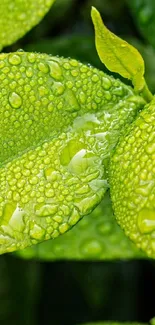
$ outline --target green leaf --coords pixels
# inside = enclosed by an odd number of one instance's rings
[[[80,218],[90,213],[101,201],[108,186],[107,177],[107,170],[112,149],[114,148],[120,134],[128,123],[132,122],[138,112],[145,104],[144,100],[135,95],[131,88],[98,70],[84,65],[74,60],[49,56],[44,54],[18,52],[0,55],[0,94],[1,104],[0,127],[0,181],[1,185],[0,192],[0,253],[11,251],[31,245],[47,239],[54,238],[65,232],[78,222]]]
[[[84,218],[70,231],[54,240],[50,240],[23,250],[16,252],[17,256],[27,259],[38,259],[44,261],[61,260],[65,259],[72,260],[103,260],[143,258],[146,258],[127,237],[117,224],[113,213],[109,193],[107,193],[99,206],[89,215]]]
[[[155,176],[154,161],[155,143],[154,139],[155,131],[155,97],[150,104],[146,105],[135,121],[128,127],[123,137],[120,138],[114,154],[111,160],[110,175],[110,188],[114,211],[117,221],[132,241],[136,243],[137,247],[142,249],[150,258],[155,258],[155,241],[154,237],[155,229]]]
[[[151,90],[152,93],[155,93],[155,77],[154,79],[155,73],[155,52],[154,48],[150,45],[147,45],[143,43],[143,42],[136,38],[131,38],[127,38],[127,42],[128,41],[139,50],[139,51],[143,57],[145,62],[145,78],[150,90]]]
[[[136,92],[142,92],[146,86],[144,76],[144,63],[143,59],[137,49],[136,49],[125,41],[118,37],[107,29],[102,20],[99,12],[93,7],[92,8],[91,14],[95,30],[95,41],[98,54],[101,60],[110,71],[115,72],[119,74],[123,77],[128,79],[132,81]],[[151,100],[152,96],[148,90],[148,99]]]
[[[55,0],[13,0],[15,1],[9,0],[3,0],[0,6],[0,50],[5,46],[7,46],[13,43],[23,36],[36,25],[40,22],[47,12],[48,12]]]
[[[23,49],[29,52],[33,51],[55,55],[59,54],[59,56],[67,57],[71,57],[81,61],[82,62],[87,64],[88,63],[101,70],[106,70],[99,58],[96,51],[94,41],[94,37],[92,36],[84,35],[83,34],[82,39],[80,34],[70,34],[66,39],[66,36],[56,37],[53,39],[48,39],[42,40],[39,42],[35,42],[28,44],[25,45]]]
[[[43,40],[39,42],[31,43],[24,46],[24,50],[29,52],[34,51],[38,52],[45,53],[56,55],[59,53],[59,56],[68,57],[73,57],[79,60],[84,63],[88,63],[109,74],[113,74],[107,70],[100,60],[96,51],[94,41],[94,37],[85,35],[81,38],[80,33],[75,35],[69,35],[68,39],[64,36],[60,37],[55,37],[53,40],[49,39]],[[155,84],[154,80],[155,70],[155,50],[149,45],[144,44],[136,38],[127,37],[127,41],[137,48],[143,57],[145,62],[145,76],[148,86],[153,94],[155,91]],[[80,48],[78,45],[80,42]]]

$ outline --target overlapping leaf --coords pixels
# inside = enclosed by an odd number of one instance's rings
[[[47,239],[54,238],[65,232],[78,222],[81,217],[90,213],[101,201],[108,186],[107,175],[110,154],[123,128],[135,118],[137,111],[144,106],[145,101],[136,96],[131,88],[98,70],[84,65],[74,60],[63,59],[46,55],[20,52],[0,55],[0,98],[1,102],[0,123],[0,180],[1,184],[0,197],[0,253],[11,251],[31,245]]]
[[[33,27],[39,23],[47,12],[48,12],[55,0],[2,0],[0,6],[0,50],[5,46],[7,46],[13,43],[26,34]]]
[[[101,204],[89,215],[84,218],[70,231],[54,240],[50,240],[45,242],[17,252],[16,255],[26,259],[38,259],[44,261],[61,260],[65,259],[74,260],[109,260],[116,259],[145,258],[145,255],[140,252],[125,235],[121,228],[117,224],[113,213],[109,196],[107,192]]]

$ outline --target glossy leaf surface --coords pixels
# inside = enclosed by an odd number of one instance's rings
[[[113,203],[114,212],[119,223],[129,237],[136,243],[138,247],[144,250],[150,257],[155,258],[155,169],[154,165],[155,159],[155,100],[154,100],[140,113],[138,117],[126,131],[126,136],[120,139],[111,162],[111,171],[110,175],[111,179],[111,195]]]
[[[94,26],[95,30],[95,39],[97,51],[99,56],[101,60],[110,71],[115,72],[119,74],[123,77],[131,80],[134,86],[137,91],[141,91],[143,89],[145,82],[143,77],[144,75],[144,63],[143,59],[137,49],[120,38],[107,29],[102,20],[99,12],[92,6],[92,13],[91,13]]]
[[[138,112],[144,105],[144,100],[135,95],[131,88],[98,70],[84,65],[76,61],[45,55],[31,53],[18,52],[9,54],[0,54],[0,77],[1,81],[0,88],[1,109],[0,128],[0,180],[1,184],[0,199],[0,229],[1,233],[0,240],[0,252],[12,251],[47,239],[54,238],[63,233],[76,224],[81,217],[90,213],[101,201],[108,187],[107,176],[108,160],[120,134],[128,123],[132,122]]]
[[[139,40],[135,38],[130,38],[128,41],[135,47],[138,49],[142,56],[144,60],[145,64],[145,78],[148,85],[150,89],[153,94],[155,93],[155,84],[154,80],[155,70],[155,52],[154,48],[150,45],[149,44],[147,45]]]
[[[2,0],[0,6],[0,50],[5,46],[7,46],[13,43],[26,34],[33,27],[38,24],[45,15],[48,12],[55,0]]]
[[[64,259],[75,260],[105,260],[120,259],[141,258],[145,258],[145,255],[139,250],[135,246],[125,235],[121,228],[117,224],[113,213],[110,199],[108,193],[107,193],[101,203],[90,215],[86,216],[70,231],[54,240],[50,240],[45,242],[17,252],[16,255],[26,259],[37,259],[47,261]]]

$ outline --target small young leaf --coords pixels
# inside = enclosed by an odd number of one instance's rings
[[[99,13],[93,6],[92,9],[91,14],[95,30],[95,39],[97,51],[99,56],[101,60],[110,71],[120,74],[123,77],[131,80],[134,86],[136,91],[140,92],[145,85],[144,74],[144,63],[143,59],[137,49],[136,49],[125,41],[118,37],[106,28]]]
[[[155,73],[155,51],[151,45],[147,45],[138,39],[136,38],[130,37],[126,39],[128,41],[135,47],[136,47],[141,54],[144,60],[145,64],[145,79],[149,88],[152,93],[155,93],[155,81],[154,83],[155,77],[154,79]]]
[[[26,34],[33,27],[39,23],[51,7],[55,0],[2,0],[0,6],[0,51],[5,46],[7,46],[13,43]]]

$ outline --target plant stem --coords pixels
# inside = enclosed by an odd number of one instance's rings
[[[153,98],[153,95],[150,91],[146,83],[146,81],[143,88],[143,89],[141,93],[141,94],[145,100],[149,103]]]

